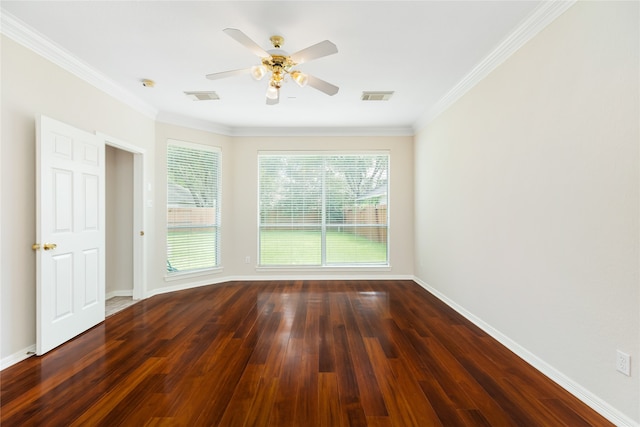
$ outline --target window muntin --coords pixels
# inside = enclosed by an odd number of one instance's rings
[[[385,154],[266,154],[259,155],[259,265],[264,266],[331,266],[388,265],[388,217],[387,212],[389,155]]]
[[[214,268],[220,265],[219,248],[220,228],[220,150],[209,146],[169,140],[167,149],[167,272],[173,274]]]

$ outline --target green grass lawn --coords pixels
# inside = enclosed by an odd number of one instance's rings
[[[321,236],[320,231],[288,230],[266,230],[261,232],[260,248],[261,254],[261,265],[321,265]],[[333,231],[327,231],[327,264],[387,263],[386,245],[350,233]]]
[[[261,232],[260,240],[261,266],[287,265],[321,265],[321,231],[289,230],[266,230]],[[167,237],[169,249],[168,259],[172,267],[179,271],[195,269],[210,268],[216,265],[216,255],[214,251],[193,251],[188,249],[190,245],[201,245],[205,247],[215,247],[216,237],[216,230],[170,230]],[[383,264],[387,262],[386,245],[347,232],[327,231],[327,264],[356,264],[360,263]]]
[[[179,230],[170,230],[167,237],[168,249],[168,258],[169,262],[173,268],[179,271],[208,268],[216,267],[216,252],[211,250],[197,251],[189,250],[189,246],[209,248],[215,247],[216,243],[216,229],[195,229],[191,231]]]

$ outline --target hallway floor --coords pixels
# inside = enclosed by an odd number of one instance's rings
[[[136,303],[130,296],[117,296],[106,300],[105,313],[105,317],[108,317]]]

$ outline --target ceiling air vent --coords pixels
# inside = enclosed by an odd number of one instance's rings
[[[218,100],[220,99],[217,93],[213,91],[197,91],[193,92],[184,92],[189,98],[195,101]]]
[[[363,91],[361,98],[364,101],[388,101],[391,97],[395,91]]]

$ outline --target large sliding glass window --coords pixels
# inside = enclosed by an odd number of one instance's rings
[[[259,158],[259,265],[264,266],[324,266],[347,265],[388,265],[388,216],[387,212],[389,155],[385,153],[335,154],[260,153]]]
[[[219,265],[220,207],[220,151],[216,148],[202,145],[170,140],[167,149],[167,172],[168,176],[167,197],[167,211],[168,215],[167,232],[167,269],[169,273],[185,272],[215,268]]]

